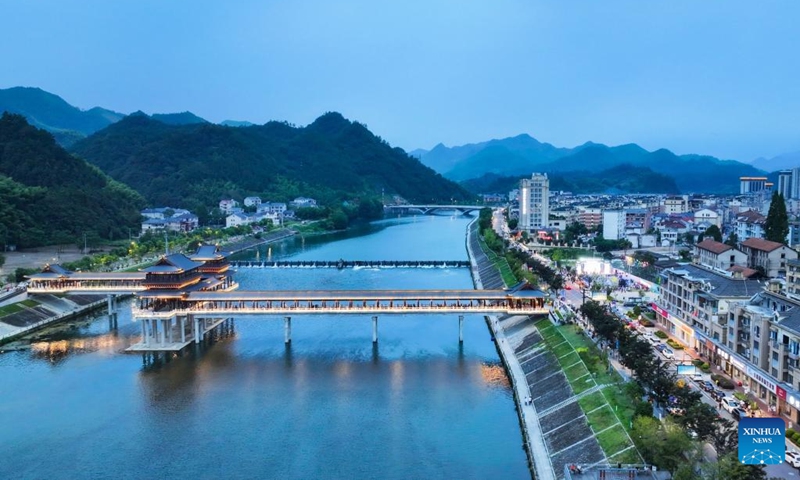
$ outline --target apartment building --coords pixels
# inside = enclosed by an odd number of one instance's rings
[[[578,222],[584,225],[587,229],[591,229],[595,228],[602,223],[602,209],[598,208],[578,207]]]
[[[530,179],[523,179],[520,183],[519,210],[519,228],[530,233],[538,229],[547,228],[549,220],[549,180],[546,174],[533,173]]]
[[[603,212],[603,238],[610,240],[617,240],[625,238],[626,216],[626,212],[619,210],[607,210]]]
[[[798,253],[792,249],[781,243],[771,241],[760,238],[750,238],[740,243],[741,250],[748,256],[748,267],[763,271],[766,276],[772,278],[785,275],[787,270],[787,260],[798,259]]]
[[[764,238],[764,225],[767,218],[754,210],[750,210],[739,213],[736,217],[736,233],[739,240],[742,241],[752,238]]]
[[[661,274],[661,283],[659,299],[654,307],[657,313],[656,318],[676,339],[688,347],[695,348],[702,354],[709,349],[700,339],[709,339],[722,343],[727,342],[728,332],[728,313],[760,291],[763,286],[756,280],[728,275],[695,265],[682,265],[665,269]]]
[[[788,297],[780,293],[778,283],[774,281],[769,289],[758,293],[749,301],[731,311],[728,318],[729,334],[727,341],[718,347],[711,359],[738,380],[756,396],[775,408],[775,412],[794,422],[800,421],[798,410],[800,406],[800,301]]]

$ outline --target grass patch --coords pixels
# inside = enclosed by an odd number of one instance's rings
[[[587,419],[589,424],[596,433],[617,423],[619,421],[610,407],[607,406],[587,414]]]
[[[510,267],[507,260],[503,257],[498,256],[495,252],[488,248],[482,235],[478,235],[479,244],[482,250],[487,257],[495,266],[499,271],[504,282],[507,287],[517,284],[517,280]]]
[[[20,311],[23,310],[22,307],[15,303],[16,304],[11,304],[1,307],[0,308],[0,317],[12,314]]]
[[[590,412],[594,410],[607,403],[606,399],[601,392],[596,392],[579,399],[578,402],[579,405],[584,412]]]
[[[631,431],[631,423],[635,412],[634,401],[622,385],[617,385],[604,388],[601,392],[608,402],[611,408],[626,431]]]
[[[630,449],[623,452],[614,455],[609,458],[609,463],[635,464],[642,463],[642,460],[637,453],[636,449]]]
[[[564,370],[564,372],[569,382],[571,383],[576,380],[584,381],[588,378],[592,378],[588,371],[582,363],[579,363]]]
[[[622,427],[619,425],[603,432],[596,436],[598,442],[603,450],[607,455],[616,453],[627,447],[632,446],[625,431]]]
[[[25,306],[31,308],[35,307],[39,305],[39,303],[35,301],[30,299],[27,299],[19,303]]]

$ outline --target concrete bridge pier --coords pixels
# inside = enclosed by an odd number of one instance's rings
[[[373,336],[372,334],[373,339],[372,340],[374,344],[378,344],[378,316],[372,316],[372,324]]]
[[[463,327],[464,317],[463,315],[459,315],[458,320],[459,318],[459,344],[463,343]]]
[[[109,294],[107,297],[107,312],[109,319],[109,324],[110,328],[117,328],[117,300],[115,295]]]
[[[291,344],[291,317],[286,315],[285,320],[285,344],[287,345]]]
[[[202,341],[203,335],[200,322],[200,319],[193,316],[188,316],[193,320],[192,325],[193,323],[194,342],[199,345]]]

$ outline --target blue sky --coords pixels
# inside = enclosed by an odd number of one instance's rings
[[[261,123],[275,119],[305,125],[325,111],[337,111],[364,124],[392,144],[407,149],[430,148],[438,142],[455,145],[526,133],[559,146],[573,146],[589,140],[611,144],[635,142],[649,149],[664,147],[680,153],[703,153],[746,161],[800,149],[800,1],[749,2],[734,0],[615,1],[405,0],[401,2],[306,0],[215,2],[112,1],[0,0],[0,88],[20,85],[41,87],[82,108],[99,105],[126,113],[141,109],[147,113],[190,110],[211,121],[234,119]]]

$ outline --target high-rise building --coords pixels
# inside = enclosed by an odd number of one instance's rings
[[[793,168],[791,171],[791,178],[790,195],[788,198],[796,199],[800,199],[800,168]]]
[[[754,193],[765,190],[767,187],[767,177],[740,177],[740,194]]]
[[[519,205],[520,210],[519,227],[525,231],[531,232],[537,229],[548,227],[549,215],[549,180],[546,173],[542,174],[534,173],[530,179],[524,179],[520,182]]]
[[[618,210],[605,210],[603,213],[603,238],[609,240],[617,240],[625,238],[626,216],[626,212]]]
[[[783,196],[785,200],[792,198],[792,190],[793,186],[792,177],[792,170],[784,170],[779,172],[778,181],[778,185],[777,192]]]

